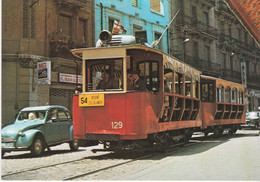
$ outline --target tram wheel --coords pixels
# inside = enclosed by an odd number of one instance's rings
[[[217,136],[221,136],[223,133],[224,129],[219,127],[215,127],[217,128],[214,128],[214,135]]]

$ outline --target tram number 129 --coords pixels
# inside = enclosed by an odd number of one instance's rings
[[[111,122],[112,125],[112,129],[119,129],[123,128],[123,124],[120,120],[119,122],[114,121],[116,122]]]

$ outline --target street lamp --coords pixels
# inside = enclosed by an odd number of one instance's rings
[[[188,38],[187,38],[182,42],[185,43],[189,41],[191,40]]]
[[[184,63],[185,61],[184,57],[185,55],[185,44],[184,46],[185,43],[190,41],[190,39],[189,38],[185,38],[185,39],[182,43],[183,48],[182,53],[182,58]]]

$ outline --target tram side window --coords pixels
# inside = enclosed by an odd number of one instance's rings
[[[159,91],[159,66],[157,61],[147,61],[144,63],[145,62],[138,63],[137,68],[139,71],[140,69],[140,75],[141,79],[143,79],[146,83],[146,89],[149,91],[155,91],[153,92]]]
[[[201,100],[204,101],[208,101],[208,84],[207,83],[203,83],[202,85],[201,83]]]
[[[173,79],[173,71],[169,69],[165,69],[164,72],[164,92],[167,93],[173,93],[173,82],[174,84]]]
[[[199,98],[199,81],[195,80],[197,81],[192,81],[195,82],[195,98]]]
[[[243,100],[244,96],[243,91],[241,90],[239,90],[239,104],[243,104],[244,102],[244,98]]]
[[[234,88],[232,90],[232,101],[230,102],[234,103],[237,103],[237,90],[238,89]]]
[[[201,85],[201,97],[202,101],[207,102],[213,102],[214,100],[214,85],[211,83],[204,83],[202,84]]]
[[[109,59],[105,60],[100,60],[88,61],[87,66],[87,87],[87,91],[98,91],[102,90],[106,91],[115,90],[123,90],[123,74],[122,76],[123,70],[123,63],[122,59]]]
[[[224,93],[224,89],[222,85],[219,85],[217,88],[217,102],[224,102],[224,97],[223,99]]]
[[[175,73],[175,94],[182,95],[183,95],[183,75],[179,73]]]
[[[191,96],[191,91],[192,83],[191,85],[192,81],[192,78],[187,76],[185,78],[185,96]]]
[[[231,96],[230,89],[231,91],[230,87],[226,87],[225,90],[225,101],[226,103],[230,103],[231,101]]]

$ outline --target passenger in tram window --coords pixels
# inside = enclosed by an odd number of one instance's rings
[[[97,86],[97,89],[111,89],[115,88],[115,85],[113,81],[110,77],[110,75],[109,70],[104,70],[106,71],[103,71],[101,76],[102,78],[102,80],[100,80]]]
[[[132,77],[133,81],[132,85],[134,90],[139,90],[143,91],[146,90],[145,83],[139,76],[140,72],[139,70],[137,71],[133,71],[133,75]]]
[[[133,71],[128,69],[127,72],[127,90],[133,90]]]
[[[170,88],[169,88],[167,80],[165,78],[164,83],[164,92],[166,93],[170,93]]]

